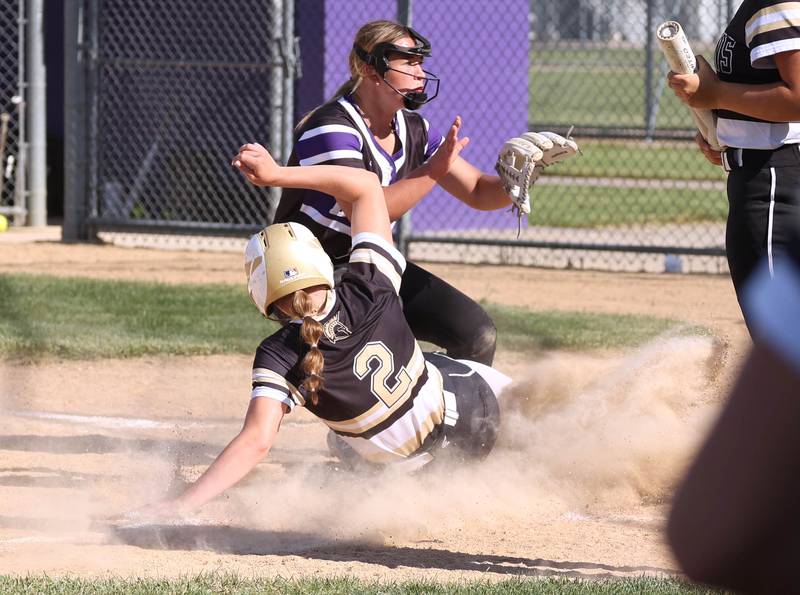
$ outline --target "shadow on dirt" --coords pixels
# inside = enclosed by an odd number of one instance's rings
[[[81,488],[95,481],[120,481],[124,479],[121,475],[104,475],[88,473],[79,473],[47,467],[14,467],[2,469],[0,476],[0,486],[19,487],[76,488]]]
[[[100,454],[134,452],[146,453],[151,452],[160,453],[164,452],[191,453],[195,455],[198,463],[207,462],[215,457],[219,451],[218,447],[201,442],[191,442],[178,440],[132,439],[114,437],[97,434],[66,436],[43,436],[28,434],[24,435],[0,435],[0,449],[7,450],[64,454]]]
[[[675,574],[675,570],[645,566],[617,566],[590,562],[564,561],[458,552],[443,549],[404,547],[372,544],[365,540],[343,540],[318,534],[286,531],[263,531],[231,526],[193,525],[122,525],[111,529],[112,541],[147,549],[190,550],[203,550],[224,554],[247,555],[293,555],[311,559],[341,562],[358,562],[383,566],[389,568],[406,567],[432,569],[489,572],[510,575],[545,576],[560,576],[578,578],[612,578],[646,573]]]

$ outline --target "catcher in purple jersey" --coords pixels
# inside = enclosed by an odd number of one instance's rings
[[[459,156],[451,162],[437,151],[443,139],[440,133],[421,115],[413,111],[437,97],[440,79],[422,68],[423,60],[430,55],[430,43],[414,30],[390,21],[367,22],[357,33],[348,60],[351,77],[326,103],[306,115],[298,125],[289,165],[333,164],[375,172],[381,183],[390,219],[396,221],[437,184],[470,207],[481,210],[499,209],[517,203],[523,213],[528,211],[528,187],[536,177],[527,177],[524,186],[480,171]],[[451,357],[472,359],[488,365],[492,364],[496,343],[496,328],[482,306],[433,274],[412,263],[407,263],[400,289],[404,314],[415,336],[444,348]],[[274,222],[300,222],[316,235],[336,266],[347,263],[352,233],[349,205],[339,204],[328,192],[293,188],[284,190]],[[531,136],[515,146],[541,167],[529,169],[531,174],[578,151],[575,143],[552,133],[541,134],[527,133]],[[457,137],[461,122],[457,117],[447,134]]]
[[[287,187],[306,187],[331,194],[351,206],[352,250],[340,281],[334,285],[333,264],[311,232],[298,223],[273,224],[251,238],[244,257],[250,297],[262,314],[283,322],[282,328],[260,343],[253,364],[253,392],[242,429],[203,475],[178,498],[143,509],[145,514],[173,514],[200,506],[244,477],[270,451],[284,416],[297,406],[305,406],[335,433],[337,444],[352,455],[375,464],[400,463],[413,470],[448,452],[465,459],[482,459],[495,444],[500,418],[497,394],[511,380],[481,363],[452,359],[440,354],[423,354],[403,315],[398,293],[405,261],[392,244],[390,224],[383,193],[376,177],[369,172],[336,166],[279,167],[261,145],[245,145],[232,162],[252,181]],[[463,144],[452,139],[445,148],[451,156],[458,154]]]

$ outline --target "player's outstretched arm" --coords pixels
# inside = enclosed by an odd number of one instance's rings
[[[506,207],[513,203],[525,214],[529,213],[528,191],[545,167],[563,161],[579,152],[578,146],[573,140],[551,132],[529,132],[505,142],[501,149],[496,166],[497,176],[484,173],[462,159],[456,160],[445,177],[440,181],[440,185],[457,198],[469,206],[479,210],[492,210]]]
[[[288,188],[301,188],[315,190],[335,196],[337,200],[349,203],[354,202],[366,193],[373,192],[376,187],[380,190],[380,186],[374,173],[360,169],[333,165],[293,166],[279,166],[268,151],[261,144],[251,143],[242,146],[237,155],[233,158],[232,165],[241,171],[250,182],[257,186],[274,186]]]
[[[250,401],[243,428],[202,475],[178,497],[146,506],[127,515],[131,517],[157,518],[176,516],[187,513],[205,504],[238,482],[252,470],[268,453],[274,442],[285,412],[283,404],[273,399],[258,397]]]
[[[449,193],[471,207],[480,210],[492,210],[508,206],[512,204],[498,177],[484,173],[460,156],[461,150],[469,143],[469,138],[458,139],[458,135],[462,122],[460,116],[457,116],[444,141],[425,166],[429,166],[437,183]]]
[[[279,166],[265,148],[258,144],[247,144],[240,148],[239,153],[233,158],[232,165],[237,168],[254,184],[260,186],[275,186],[311,189],[331,195],[338,201],[352,205],[351,218],[351,231],[352,235],[362,232],[371,232],[379,235],[388,241],[392,241],[390,222],[383,190],[375,174],[366,170],[336,165]]]
[[[201,506],[235,484],[251,471],[268,453],[275,441],[284,413],[284,405],[272,399],[258,397],[251,400],[242,429],[198,480],[176,499],[179,508],[183,510],[191,510]]]
[[[450,194],[468,206],[478,210],[494,210],[509,206],[511,201],[504,189],[499,177],[482,172],[463,158],[459,158],[453,165],[448,173],[439,180],[439,185]]]

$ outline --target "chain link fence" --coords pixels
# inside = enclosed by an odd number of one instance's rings
[[[244,184],[239,174],[228,164],[242,142],[259,141],[281,148],[284,105],[281,47],[282,27],[281,3],[250,0],[231,2],[176,2],[109,0],[92,0],[87,4],[88,44],[90,48],[87,79],[88,169],[89,223],[97,229],[108,228],[236,233],[251,230],[269,219],[270,192]]]
[[[9,1],[0,4],[0,214],[4,214],[15,224],[23,221],[26,213],[25,204],[24,153],[25,143],[25,123],[24,112],[25,70],[25,5],[23,1]]]
[[[724,172],[706,161],[693,142],[694,130],[689,112],[666,86],[667,65],[653,36],[656,26],[669,18],[682,22],[696,52],[712,62],[716,40],[738,4],[723,0],[531,0],[529,16],[527,81],[528,87],[528,130],[572,131],[584,154],[548,170],[531,191],[532,212],[519,233],[516,226],[481,225],[481,213],[474,213],[461,229],[411,231],[411,256],[421,258],[622,270],[679,270],[724,272],[724,223],[727,212]],[[482,49],[472,54],[470,67],[480,69],[504,66],[516,76],[506,43]],[[498,88],[474,88],[468,102],[484,107],[478,117],[496,122],[502,118]],[[458,22],[463,37],[479,36],[486,20],[479,3],[468,5],[466,13],[480,15],[470,22]],[[454,35],[433,37],[435,53],[449,53]],[[442,84],[458,83],[457,77],[472,77],[470,70],[450,70]],[[491,154],[474,164],[490,172]]]
[[[86,41],[91,50],[87,71],[87,171],[88,221],[94,231],[175,231],[243,235],[269,222],[275,196],[249,186],[227,165],[232,152],[247,139],[265,142],[282,157],[288,157],[292,125],[308,110],[328,98],[347,77],[346,57],[356,30],[364,21],[408,14],[413,26],[433,42],[433,55],[425,67],[443,78],[439,97],[420,111],[443,132],[457,113],[464,118],[463,132],[473,140],[463,156],[481,170],[491,172],[501,142],[526,130],[572,131],[584,154],[550,169],[532,190],[532,214],[520,223],[511,213],[473,211],[437,188],[416,207],[404,232],[411,258],[635,270],[726,270],[722,259],[726,211],[723,171],[707,163],[692,142],[694,131],[688,110],[676,100],[665,84],[666,65],[652,36],[657,25],[667,19],[681,20],[696,51],[711,60],[716,39],[740,2],[712,0],[507,0],[501,9],[483,0],[399,2],[395,0],[239,0],[223,3],[162,3],[154,1],[87,0]]]

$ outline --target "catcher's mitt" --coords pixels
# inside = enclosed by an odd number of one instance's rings
[[[566,138],[552,132],[527,132],[506,142],[501,149],[495,167],[506,192],[513,202],[513,208],[519,216],[530,213],[529,189],[536,181],[545,167],[564,160],[579,152],[578,146],[570,137]]]

